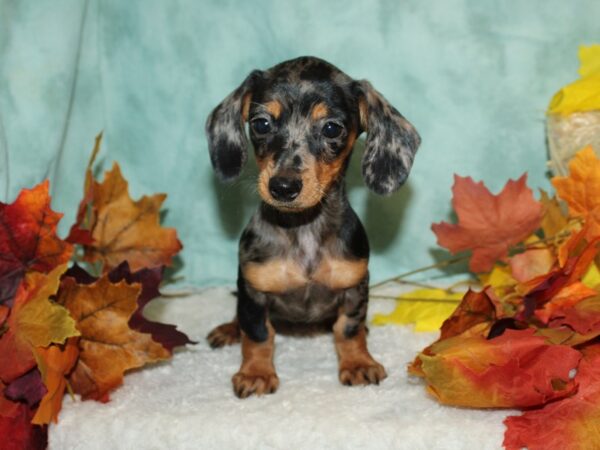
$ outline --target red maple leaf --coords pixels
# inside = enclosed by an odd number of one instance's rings
[[[56,226],[63,215],[50,210],[49,184],[47,180],[32,189],[23,189],[15,201],[11,204],[0,203],[0,304],[5,303],[11,306],[16,290],[27,270],[34,270],[39,272],[48,273],[57,266],[66,262],[70,259],[72,252],[72,245],[59,238],[56,234]]]
[[[428,384],[428,390],[441,403],[457,406],[486,408],[509,407],[529,407],[542,404],[571,395],[577,387],[570,377],[571,370],[576,369],[581,356],[578,351],[567,346],[550,344],[544,338],[534,335],[534,329],[516,330],[507,329],[501,336],[491,339],[486,339],[480,336],[470,336],[460,335],[433,344],[429,350],[429,354],[421,353],[418,357],[421,361],[420,371],[425,377]]]
[[[529,411],[520,416],[509,416],[504,422],[507,427],[503,444],[508,450],[526,448],[533,450],[596,449],[600,440],[600,429],[598,420],[600,415],[600,345],[597,344],[585,349],[574,380],[579,386],[577,392],[571,397],[560,401],[547,404],[543,408]]]
[[[19,403],[17,407],[10,416],[6,416],[0,415],[0,450],[19,450],[23,449],[34,450],[42,450],[47,448],[47,427],[32,424],[31,420],[35,412],[27,404]]]
[[[523,240],[539,227],[542,216],[542,205],[533,198],[533,193],[526,185],[526,174],[516,181],[510,180],[498,195],[494,195],[480,182],[476,183],[469,177],[465,178],[455,175],[452,204],[460,222],[456,225],[443,222],[431,226],[438,239],[438,244],[455,253],[467,250],[473,250],[469,265],[470,270],[474,272],[484,272],[492,269],[494,262],[506,256],[510,247]]]

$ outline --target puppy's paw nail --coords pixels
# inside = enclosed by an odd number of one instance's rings
[[[206,338],[211,348],[215,349],[220,348],[227,345],[232,345],[240,341],[240,334],[239,327],[235,321],[230,323],[222,324],[214,329],[208,334]]]
[[[275,393],[279,385],[279,380],[276,374],[272,372],[261,374],[250,374],[242,372],[237,372],[232,378],[233,388],[236,395],[240,398],[246,398],[253,394],[258,395],[270,394]]]
[[[378,385],[381,381],[387,377],[386,371],[381,364],[374,362],[373,363],[364,365],[358,364],[348,367],[340,368],[339,375],[339,379],[342,384],[349,386],[374,384]]]

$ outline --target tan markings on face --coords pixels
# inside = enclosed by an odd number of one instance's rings
[[[311,112],[311,120],[316,121],[325,117],[328,115],[328,110],[327,105],[323,102],[321,102],[316,104],[313,108]]]
[[[359,110],[360,124],[363,130],[368,130],[368,108],[366,99],[362,98],[360,98],[358,106],[359,106]]]
[[[377,383],[382,380],[387,376],[384,368],[370,354],[367,348],[366,336],[366,332],[364,324],[360,324],[358,332],[354,337],[348,338],[343,334],[347,324],[352,321],[345,315],[340,315],[333,328],[336,351],[338,356],[339,374],[340,383],[353,385],[362,384]]]
[[[248,120],[250,103],[251,97],[252,95],[250,91],[243,96],[242,101],[242,117],[244,123]]]
[[[255,342],[250,339],[243,333],[241,338],[242,356],[242,363],[240,369],[232,378],[234,389],[238,396],[244,398],[252,394],[260,395],[274,392],[279,387],[279,380],[276,374],[273,362],[274,346],[274,329],[268,320],[267,322],[268,338],[265,342],[259,343]]]
[[[312,207],[319,203],[327,191],[334,180],[338,177],[343,165],[351,150],[354,144],[357,134],[355,130],[351,130],[349,134],[347,144],[342,152],[333,162],[329,163],[318,162],[313,155],[304,155],[302,166],[306,168],[300,174],[303,186],[298,197],[291,202],[279,202],[272,198],[268,188],[270,179],[275,173],[275,165],[272,156],[256,160],[260,170],[258,178],[258,190],[260,195],[264,201],[284,211],[291,211],[304,209]]]
[[[275,164],[272,156],[268,156],[262,159],[257,159],[257,164],[260,170],[258,178],[258,193],[265,202],[285,211],[292,211],[307,208],[315,205],[320,201],[322,194],[318,182],[314,173],[315,161],[308,164],[309,168],[304,171],[301,176],[303,184],[302,190],[296,199],[292,202],[287,203],[283,202],[279,202],[272,197],[269,190],[269,182],[271,177],[275,175]]]
[[[262,292],[266,292],[280,294],[302,287],[309,282],[304,269],[291,259],[276,258],[263,263],[249,262],[242,266],[242,270],[244,277],[255,290]]]
[[[316,169],[317,182],[326,190],[330,185],[338,176],[340,171],[354,144],[356,137],[356,130],[351,130],[348,137],[347,145],[339,156],[334,161],[327,163],[322,162],[317,164]]]
[[[312,280],[333,290],[345,289],[356,286],[363,280],[367,273],[368,267],[368,259],[350,260],[340,259],[334,258],[328,255],[324,255],[319,265],[315,271],[311,276]]]
[[[273,100],[266,103],[265,106],[266,111],[273,117],[278,120],[281,115],[282,110],[282,106],[280,102],[276,100]]]
[[[269,191],[268,187],[270,178],[273,176],[275,168],[275,163],[273,159],[272,154],[264,158],[257,158],[257,164],[260,171],[258,177],[258,188],[259,194],[264,201],[272,204],[274,201]]]

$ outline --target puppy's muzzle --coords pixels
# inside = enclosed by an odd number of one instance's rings
[[[285,202],[290,202],[297,198],[302,189],[302,180],[298,178],[282,176],[274,176],[269,181],[269,191],[271,195],[276,201]]]

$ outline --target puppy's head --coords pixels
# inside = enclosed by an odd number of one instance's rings
[[[247,158],[247,140],[244,123],[249,122],[249,132],[260,171],[258,179],[258,190],[264,201],[282,210],[297,211],[312,207],[321,201],[331,187],[344,175],[355,140],[364,131],[368,132],[362,163],[362,173],[367,186],[376,193],[386,195],[395,191],[406,181],[420,138],[414,127],[365,80],[356,81],[325,61],[312,57],[303,57],[282,63],[266,71],[255,71],[209,115],[206,126],[211,161],[218,176],[225,181],[233,180],[239,175]]]

